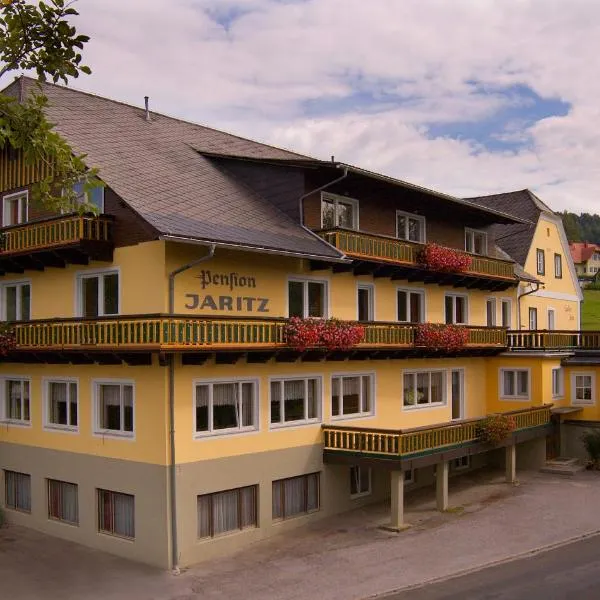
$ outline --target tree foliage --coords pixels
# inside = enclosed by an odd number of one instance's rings
[[[600,244],[600,215],[587,213],[578,214],[565,211],[560,213],[566,233],[567,237],[569,241],[585,241]]]
[[[24,0],[0,0],[0,77],[13,71],[24,70],[35,70],[38,81],[67,82],[69,77],[77,78],[80,73],[90,74],[90,68],[82,64],[81,51],[88,40],[87,36],[78,34],[70,19],[78,15],[72,3],[64,0],[50,0],[31,3]],[[73,210],[75,203],[74,184],[83,180],[88,188],[96,185],[95,171],[86,168],[84,155],[77,155],[66,141],[56,131],[45,115],[48,100],[40,85],[25,98],[18,98],[0,93],[0,148],[9,147],[21,154],[27,165],[46,163],[50,168],[50,175],[32,186],[32,198],[51,210]],[[88,203],[76,206],[78,210],[85,212],[95,210]]]

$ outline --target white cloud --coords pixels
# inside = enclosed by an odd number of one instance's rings
[[[76,87],[139,104],[147,93],[155,109],[327,158],[334,153],[336,158],[451,193],[468,195],[531,187],[556,209],[596,210],[596,191],[600,184],[600,136],[595,135],[599,114],[600,80],[594,76],[600,68],[600,3],[594,0],[401,0],[312,0],[304,2],[265,0],[174,0],[167,4],[151,0],[86,0],[79,3],[79,28],[93,36],[84,56],[95,73],[76,82]],[[429,138],[427,123],[475,122],[520,99],[500,93],[504,86],[525,85],[541,96],[559,98],[572,106],[568,115],[541,120],[524,130],[511,122],[495,138],[529,141],[519,151],[492,153],[471,139]],[[373,91],[374,103],[363,102],[313,118],[305,113],[306,102],[342,101],[356,91]],[[227,28],[218,23],[229,15],[234,15]]]

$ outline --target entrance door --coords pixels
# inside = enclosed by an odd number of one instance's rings
[[[464,369],[451,370],[451,392],[452,414],[452,420],[464,418]]]

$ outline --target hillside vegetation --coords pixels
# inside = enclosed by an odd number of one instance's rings
[[[581,328],[585,330],[600,330],[600,290],[588,290],[586,289],[583,291],[584,295],[584,299],[581,310]]]
[[[565,211],[557,214],[561,216],[567,237],[569,241],[586,241],[600,244],[600,215],[587,213],[578,214]]]

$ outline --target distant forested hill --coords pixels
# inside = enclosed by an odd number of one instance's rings
[[[581,215],[565,211],[559,214],[562,218],[567,237],[569,241],[585,241],[600,244],[600,215],[595,214],[583,213]]]

